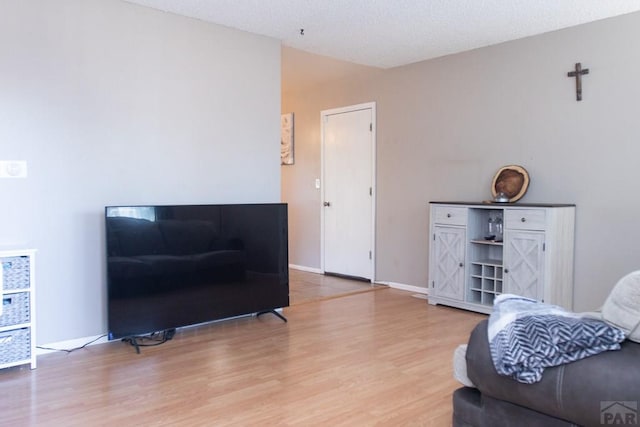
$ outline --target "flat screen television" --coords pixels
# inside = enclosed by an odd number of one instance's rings
[[[109,206],[105,207],[108,303],[108,339],[134,337],[231,317],[273,310],[289,306],[288,241],[287,205],[282,203],[267,204],[185,205],[163,206]]]

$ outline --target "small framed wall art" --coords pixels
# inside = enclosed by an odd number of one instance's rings
[[[294,165],[294,113],[288,113],[281,116],[281,165]]]

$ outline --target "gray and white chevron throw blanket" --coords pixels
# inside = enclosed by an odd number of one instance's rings
[[[560,307],[543,303],[524,297],[508,294],[503,294],[496,297],[493,309],[488,321],[488,337],[491,354],[495,368],[499,374],[511,377],[519,382],[531,384],[540,381],[545,368],[571,362],[609,350],[618,350],[625,336],[623,331],[600,320],[587,317],[578,313],[569,312]]]

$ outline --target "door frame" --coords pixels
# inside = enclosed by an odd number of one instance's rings
[[[377,175],[376,166],[377,140],[376,131],[377,127],[376,122],[376,102],[369,102],[360,104],[320,111],[321,131],[321,186],[319,206],[321,222],[320,246],[321,254],[321,271],[325,274],[325,210],[323,204],[325,196],[325,120],[328,116],[370,109],[372,120],[372,154],[371,159],[372,163],[371,168],[372,177],[371,212],[371,224],[370,228],[371,236],[371,263],[370,282],[375,283],[376,261],[376,208],[377,204],[376,197],[377,190],[376,187]]]

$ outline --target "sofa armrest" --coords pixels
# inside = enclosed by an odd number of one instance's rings
[[[468,376],[482,393],[494,398],[506,401],[582,425],[600,425],[601,407],[606,407],[606,402],[633,402],[640,406],[640,344],[628,341],[622,342],[620,351],[609,351],[574,362],[546,369],[540,382],[529,384],[520,383],[508,377],[497,374],[491,358],[487,334],[487,320],[483,320],[473,330],[470,337],[466,355]]]

